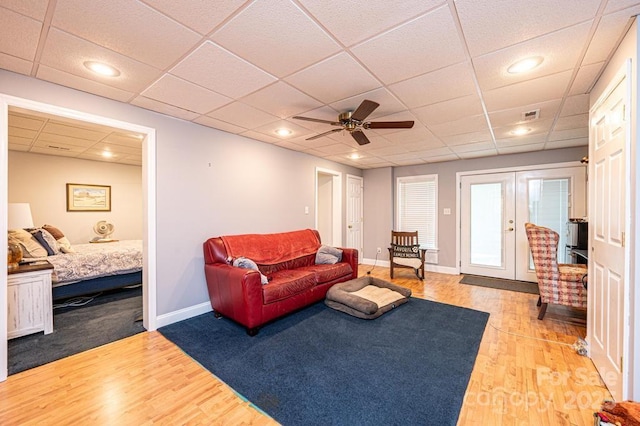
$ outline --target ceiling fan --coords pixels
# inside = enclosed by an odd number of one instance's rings
[[[396,121],[376,122],[364,121],[375,109],[379,107],[378,103],[368,100],[363,100],[356,110],[341,113],[338,117],[338,121],[331,121],[307,117],[297,116],[291,117],[295,119],[323,123],[335,126],[339,126],[340,128],[330,130],[306,139],[307,140],[317,139],[326,135],[344,130],[348,131],[359,145],[364,145],[370,143],[370,141],[362,130],[369,129],[383,129],[406,128],[412,128],[415,121]]]

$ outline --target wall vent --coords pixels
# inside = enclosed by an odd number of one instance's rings
[[[540,112],[540,108],[535,110],[527,111],[522,113],[522,120],[525,121],[531,121],[539,119]]]
[[[47,148],[63,151],[69,151],[72,149],[65,147],[58,146],[52,145],[47,145]]]

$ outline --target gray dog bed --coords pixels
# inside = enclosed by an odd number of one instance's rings
[[[386,312],[402,304],[406,303],[411,295],[411,290],[371,276],[365,276],[359,278],[336,284],[329,289],[326,295],[325,304],[332,308],[359,318],[368,319],[374,319]]]

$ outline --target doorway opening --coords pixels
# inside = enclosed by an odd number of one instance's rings
[[[316,168],[316,184],[315,191],[316,201],[315,218],[315,227],[319,233],[323,244],[334,246],[342,246],[342,173],[333,170],[321,168]]]

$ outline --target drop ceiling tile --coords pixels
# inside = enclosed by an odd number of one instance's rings
[[[209,127],[221,130],[229,133],[238,134],[243,132],[248,129],[215,119],[209,116],[203,115],[193,120],[193,122]]]
[[[516,137],[504,138],[496,139],[496,144],[499,148],[512,147],[522,145],[544,144],[546,142],[547,136],[546,134],[533,134],[535,135],[514,136]]]
[[[586,126],[585,128],[574,129],[560,130],[555,130],[549,134],[548,142],[558,141],[571,139],[584,138],[588,138],[589,130]]]
[[[286,83],[280,81],[243,98],[242,101],[247,104],[281,118],[287,118],[322,106],[322,104],[314,99],[294,88]]]
[[[576,95],[589,93],[601,71],[605,64],[605,62],[598,62],[593,64],[581,66],[578,71],[578,73],[570,89],[569,95]]]
[[[441,139],[446,145],[451,147],[453,146],[477,142],[489,141],[493,139],[492,138],[490,131],[486,130],[487,131],[483,131],[461,134],[441,137]]]
[[[219,94],[168,74],[166,74],[142,92],[141,95],[167,104],[176,106],[183,109],[203,114],[220,107],[231,102],[231,99]],[[186,92],[190,96],[185,96]]]
[[[186,26],[204,35],[209,33],[237,10],[241,6],[247,1],[245,0],[229,0],[210,2],[212,1],[192,0],[182,0],[178,2],[174,0],[145,0],[145,2],[154,8],[167,15]]]
[[[341,48],[314,21],[289,0],[275,2],[264,1],[252,3],[211,36],[214,41],[243,58],[272,74],[281,78],[338,52]]]
[[[105,2],[88,2],[84,0],[57,0],[56,7],[52,22],[53,26],[124,55],[161,69],[166,68],[189,51],[192,46],[201,39],[200,35],[144,4],[127,0],[112,0]]]
[[[5,69],[17,73],[28,75],[30,74],[32,69],[33,63],[27,60],[4,54],[5,53],[0,52],[0,69]]]
[[[572,70],[576,65],[583,47],[587,40],[591,25],[589,22],[529,40],[501,50],[477,57],[473,61],[480,87],[484,90],[488,90],[509,85],[568,70]],[[534,56],[539,56],[543,58],[543,62],[536,68],[526,73],[511,74],[507,70],[513,63]]]
[[[316,149],[317,147],[331,145],[339,142],[329,137],[321,137],[317,139],[311,140],[307,140],[308,136],[304,136],[300,137],[294,137],[288,141],[294,143],[298,146],[301,147],[305,150],[312,149]]]
[[[207,115],[213,118],[227,122],[244,128],[251,129],[264,125],[271,122],[277,121],[278,117],[272,115],[240,102],[234,102],[208,114]]]
[[[614,49],[616,44],[623,35],[622,31],[629,20],[633,16],[640,13],[640,7],[637,6],[607,15],[603,16],[600,21],[584,58],[583,64],[590,64],[605,61]]]
[[[394,145],[389,146],[384,147],[367,150],[367,152],[371,155],[377,156],[384,157],[391,155],[402,154],[409,154],[409,151],[401,147]]]
[[[300,115],[306,117],[314,118],[328,121],[337,121],[339,113],[334,109],[327,106],[323,106],[323,107],[308,111],[307,111]],[[291,120],[296,124],[314,131],[318,133],[331,129],[328,124],[314,122],[301,120],[295,120]]]
[[[385,136],[386,139],[394,143],[410,144],[412,143],[419,142],[433,144],[442,144],[435,135],[425,127],[419,124],[415,124],[413,128],[409,129],[401,129],[400,131],[386,135]]]
[[[229,97],[238,98],[255,91],[274,82],[276,78],[211,42],[207,41],[201,45],[172,69],[169,73]]]
[[[422,164],[425,162],[421,159],[416,157],[410,157],[412,158],[401,159],[403,158],[392,159],[393,163],[398,166],[409,166]]]
[[[422,158],[435,157],[445,155],[451,155],[452,153],[451,149],[448,147],[442,147],[440,148],[423,150],[421,151],[411,151],[412,153],[418,157]]]
[[[39,117],[31,116],[14,112],[9,110],[9,115],[10,121],[9,125],[10,130],[9,134],[11,134],[11,128],[15,128],[33,130],[40,130],[44,124],[45,120]]]
[[[74,36],[55,29],[51,27],[44,47],[40,63],[51,68],[91,81],[95,81],[104,85],[131,92],[138,92],[160,76],[160,71],[154,68]],[[118,69],[122,73],[117,77],[99,76],[91,72],[83,65],[85,61],[98,61],[108,63]],[[91,84],[86,84],[87,88]]]
[[[52,134],[94,141],[98,141],[108,135],[102,131],[97,131],[89,127],[78,127],[50,121],[42,128],[42,134]]]
[[[142,147],[128,147],[107,142],[99,142],[92,146],[92,148],[101,151],[108,151],[113,153],[118,156],[131,155],[142,155]]]
[[[412,153],[402,153],[404,154],[399,154],[385,155],[385,159],[389,161],[400,165],[409,164],[416,164],[413,162],[417,161],[421,162],[419,158]]]
[[[77,157],[83,150],[76,150],[66,149],[66,147],[60,145],[56,148],[41,147],[39,146],[33,147],[28,151],[34,153],[50,155],[68,157]]]
[[[463,62],[390,85],[389,88],[407,107],[412,108],[428,105],[443,101],[468,95],[475,93],[475,85],[470,68],[467,62]]]
[[[480,158],[498,155],[498,151],[495,149],[487,149],[485,150],[474,151],[464,152],[457,152],[458,156],[462,159],[467,159]]]
[[[589,123],[589,113],[585,114],[580,114],[569,116],[559,118],[554,128],[554,131],[568,130],[573,129],[588,129]]]
[[[498,147],[498,152],[501,154],[509,154],[529,152],[544,150],[544,143],[536,143],[538,144],[519,145],[503,147]]]
[[[354,149],[350,146],[345,144],[339,143],[324,146],[320,146],[314,149],[326,155],[338,155],[347,153],[351,153]]]
[[[111,144],[130,148],[134,148],[141,151],[142,147],[142,143],[143,137],[133,134],[126,134],[114,132],[108,135],[103,141]]]
[[[363,43],[351,49],[354,55],[358,58],[381,80],[387,84],[393,83],[460,62],[465,58],[463,49],[450,11],[447,6],[443,6],[425,15],[404,24]]]
[[[575,147],[584,146],[588,146],[588,137],[580,138],[565,139],[553,141],[548,141],[545,146],[545,150],[554,149]]]
[[[13,124],[13,119],[12,124],[8,129],[8,133],[9,137],[16,137],[32,139],[38,135],[38,130],[16,127]]]
[[[92,140],[83,139],[79,138],[75,138],[68,135],[61,135],[50,133],[42,133],[37,137],[36,145],[43,147],[52,144],[57,146],[61,145],[79,147],[85,149],[89,147],[96,142]]]
[[[142,96],[138,96],[129,103],[137,106],[166,115],[190,121],[198,117],[200,114],[190,111],[152,99]]]
[[[19,142],[15,142],[10,139],[9,138],[8,149],[8,150],[13,151],[29,152],[30,150],[30,144],[22,144]]]
[[[263,142],[273,144],[280,141],[281,139],[259,132],[251,130],[247,130],[247,131],[240,134],[242,136]]]
[[[320,3],[316,0],[301,0],[302,5],[318,19],[324,27],[328,29],[331,33],[345,45],[349,46],[373,36],[444,3],[442,0],[389,0],[377,2],[366,2],[366,13],[362,15],[362,19],[354,19],[354,12],[358,11],[363,8],[363,3],[359,0],[324,1]]]
[[[600,4],[600,0],[563,1],[555,0],[539,0],[533,4],[527,0],[511,0],[507,3],[503,2],[486,2],[474,0],[457,0],[455,4],[470,52],[473,57],[519,43],[559,29],[565,28],[594,18]]]
[[[484,115],[475,115],[466,117],[453,121],[429,126],[429,128],[436,136],[441,138],[445,136],[457,135],[467,133],[479,132],[484,131],[488,131],[488,125]]]
[[[447,154],[449,155],[432,156],[434,157],[423,158],[423,160],[427,163],[433,163],[442,162],[455,161],[460,159],[459,155],[453,154]]]
[[[12,145],[18,145],[30,147],[33,143],[33,138],[31,138],[15,136],[10,133],[9,132],[8,138],[9,144]]]
[[[469,152],[480,151],[495,150],[495,145],[490,141],[481,142],[452,146],[450,149],[456,154],[466,153]]]
[[[377,88],[382,85],[375,78],[346,52],[342,52],[337,55],[309,67],[284,79],[293,86],[304,92],[325,103],[330,103],[360,94]]]
[[[377,120],[377,119],[406,110],[406,109],[386,88],[381,88],[330,104],[330,107],[340,112],[353,111],[358,107],[363,100],[367,99],[378,103],[381,105],[376,109],[367,117],[367,121]]]
[[[0,6],[21,14],[41,21],[44,20],[45,15],[49,1],[50,0],[31,0],[27,1],[21,0],[2,0]]]
[[[638,0],[608,0],[606,7],[604,11],[605,14],[609,14],[616,11],[638,5],[639,4]]]
[[[42,26],[41,22],[7,9],[0,7],[0,51],[6,54],[31,61],[34,60]]]
[[[538,120],[545,120],[553,119],[559,111],[561,100],[559,99],[528,105],[518,107],[504,110],[496,111],[489,113],[490,122],[493,127],[515,126],[528,123],[533,121],[525,121],[523,117],[524,113],[539,109],[540,111]]]
[[[418,142],[402,143],[401,146],[410,152],[413,152],[429,150],[442,148],[446,148],[445,144],[439,139],[435,138],[430,140],[425,140]]]
[[[559,99],[563,97],[571,78],[572,70],[560,73],[535,79],[514,84],[491,90],[485,91],[483,95],[487,109],[490,112],[543,102],[550,99]]]
[[[478,96],[476,94],[454,99],[418,108],[412,110],[419,120],[429,126],[457,120],[467,116],[482,114],[483,110],[482,105]]]
[[[571,96],[567,97],[561,111],[560,116],[568,116],[585,113],[589,113],[590,103],[590,94],[583,94],[581,95]]]
[[[39,65],[37,73],[37,78],[47,81],[98,95],[123,102],[130,100],[134,94],[130,91],[124,90],[101,83],[89,78],[78,77],[78,76],[43,65]]]

